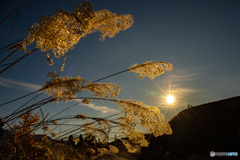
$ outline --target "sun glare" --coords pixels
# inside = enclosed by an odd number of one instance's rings
[[[173,104],[174,101],[174,97],[172,95],[168,95],[166,98],[166,100],[168,104]]]
[[[175,108],[180,106],[181,105],[180,102],[180,95],[181,91],[175,86],[177,85],[165,85],[165,88],[160,88],[161,92],[160,95],[159,99],[160,97],[160,106],[166,108]]]

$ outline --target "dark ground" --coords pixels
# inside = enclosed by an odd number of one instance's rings
[[[148,148],[143,148],[142,153],[139,157],[140,160],[168,160],[172,159],[181,160],[192,160],[225,159],[229,160],[234,159],[240,159],[240,155],[236,157],[224,156],[218,156],[210,157],[210,151],[219,152],[237,152],[240,154],[240,96],[227,99],[209,103],[193,107],[182,111],[178,114],[169,122],[171,125],[173,131],[173,135],[167,135],[161,136],[156,138],[151,135],[146,135],[149,137],[150,145]]]

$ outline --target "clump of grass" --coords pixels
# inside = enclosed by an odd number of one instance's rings
[[[147,77],[153,79],[168,70],[173,70],[172,64],[165,62],[154,62],[150,61],[142,64],[136,64],[127,69],[102,78],[92,82],[80,76],[75,77],[59,76],[64,69],[65,64],[65,60],[60,71],[50,72],[48,75],[51,79],[43,85],[43,87],[37,91],[0,105],[1,106],[26,97],[40,91],[41,93],[29,100],[12,113],[1,120],[0,123],[1,132],[4,125],[8,126],[11,132],[8,136],[10,140],[6,140],[7,144],[2,144],[0,151],[0,155],[5,159],[52,159],[56,160],[67,159],[78,159],[82,160],[89,159],[119,159],[116,155],[119,151],[116,147],[107,145],[99,146],[90,144],[77,148],[73,145],[71,146],[46,140],[49,133],[55,140],[61,138],[60,134],[52,131],[65,123],[61,121],[75,119],[84,121],[78,128],[63,134],[67,136],[78,129],[80,133],[88,134],[92,133],[95,138],[100,138],[107,141],[109,137],[109,133],[113,125],[119,128],[119,133],[125,136],[128,140],[122,141],[128,151],[134,152],[138,151],[143,147],[147,147],[149,143],[146,139],[144,134],[136,130],[134,126],[138,124],[148,129],[156,137],[165,134],[171,134],[172,131],[164,115],[162,115],[157,107],[148,106],[139,101],[117,99],[119,94],[122,93],[121,87],[112,83],[98,83],[100,81],[124,72],[133,72],[139,75],[140,79]],[[102,41],[107,36],[111,38],[115,36],[119,31],[124,30],[132,26],[133,20],[132,15],[118,15],[107,10],[94,11],[90,2],[83,2],[77,6],[76,10],[72,13],[63,10],[59,10],[51,16],[43,16],[39,24],[33,25],[27,37],[19,45],[18,49],[24,49],[28,55],[36,50],[28,51],[27,48],[31,43],[36,42],[36,47],[45,53],[47,60],[52,66],[53,62],[50,58],[49,52],[53,53],[55,57],[65,56],[66,52],[74,47],[79,40],[89,34],[100,31]],[[51,118],[47,119],[48,115],[44,116],[41,107],[51,102],[59,102],[63,101],[68,102],[73,100],[78,100],[84,104],[90,104],[93,100],[108,101],[117,104],[121,111],[121,117],[114,120],[96,117],[89,117],[82,114],[62,117],[55,119]],[[41,141],[35,142],[34,135],[38,129],[43,129],[44,133]],[[36,99],[45,92],[49,94],[48,98],[42,99],[36,102]],[[39,108],[43,118],[38,115],[33,113]],[[83,92],[93,95],[89,97],[82,97]],[[19,59],[1,72],[6,70],[20,60]],[[10,125],[19,120],[18,124],[14,126]],[[55,128],[51,130],[49,126],[53,124]],[[55,115],[55,116],[65,111],[64,109]],[[90,122],[85,121],[90,118]],[[32,101],[34,103],[29,105]]]

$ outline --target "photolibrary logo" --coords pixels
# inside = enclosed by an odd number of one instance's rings
[[[210,154],[211,157],[214,157],[215,156],[215,152],[213,151],[211,151]]]
[[[217,152],[211,151],[210,154],[211,157],[218,156],[238,156],[238,152]]]

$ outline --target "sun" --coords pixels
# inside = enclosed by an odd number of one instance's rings
[[[173,96],[172,95],[168,95],[166,98],[167,103],[169,104],[173,104],[174,100],[175,100]]]
[[[161,91],[161,92],[159,96],[160,102],[159,102],[161,107],[168,108],[166,109],[171,108],[176,108],[181,105],[180,102],[181,94],[181,90],[180,90],[175,86],[177,85],[165,85],[164,88],[160,87],[159,87]]]

